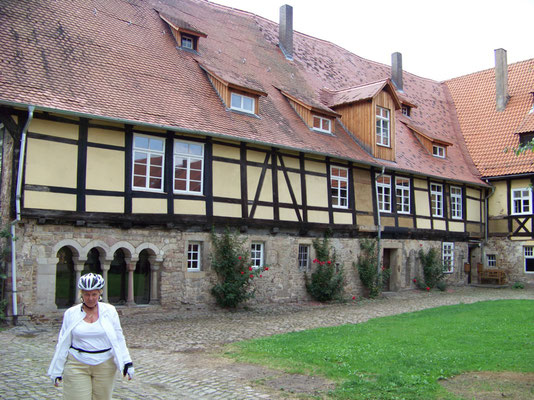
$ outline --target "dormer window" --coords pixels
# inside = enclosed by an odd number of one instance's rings
[[[405,116],[410,117],[411,115],[411,107],[407,105],[403,104],[402,107],[402,114]]]
[[[445,147],[437,145],[433,145],[433,156],[440,158],[445,158],[446,153],[445,152]]]
[[[521,146],[525,146],[529,144],[534,138],[534,132],[530,132],[526,133],[523,133],[519,135],[519,139],[520,143]]]
[[[160,18],[168,24],[179,48],[198,52],[199,40],[201,38],[205,38],[208,36],[186,21],[182,19],[165,13],[159,12]]]
[[[377,145],[388,147],[390,146],[390,110],[379,106],[376,106],[376,141]]]
[[[327,118],[321,116],[315,115],[313,117],[313,129],[317,131],[326,133],[330,133],[332,132],[331,125],[331,119]]]
[[[194,41],[192,37],[181,34],[181,47],[187,49],[194,50]]]
[[[231,95],[231,103],[230,108],[235,110],[252,114],[255,114],[255,98],[253,97],[247,96],[243,94],[232,92]]]

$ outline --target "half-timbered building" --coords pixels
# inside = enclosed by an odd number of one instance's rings
[[[413,287],[412,279],[421,273],[417,255],[419,249],[440,249],[450,284],[465,284],[471,279],[464,263],[481,263],[486,228],[485,205],[489,196],[490,232],[499,233],[501,228],[532,232],[532,223],[519,216],[500,219],[498,194],[491,195],[492,187],[500,184],[511,197],[526,179],[483,182],[462,137],[462,107],[455,108],[454,81],[441,83],[403,71],[401,54],[393,53],[391,66],[366,60],[334,44],[292,30],[292,7],[282,6],[278,24],[252,14],[200,0],[132,1],[75,0],[67,2],[4,2],[0,16],[2,59],[0,66],[0,115],[3,131],[2,188],[2,219],[16,236],[9,264],[9,290],[14,291],[12,313],[30,315],[54,311],[76,302],[75,280],[85,271],[101,272],[109,283],[103,298],[115,304],[158,304],[169,307],[214,305],[210,292],[216,278],[210,267],[210,231],[236,227],[251,250],[251,264],[271,266],[263,278],[256,282],[256,302],[308,301],[303,274],[312,268],[312,240],[329,230],[339,266],[345,270],[345,293],[361,295],[361,285],[352,264],[358,258],[361,239],[380,235],[383,266],[392,270],[388,290],[397,291]]]

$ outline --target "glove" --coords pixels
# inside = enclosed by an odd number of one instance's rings
[[[62,377],[54,377],[56,378],[52,378],[53,382],[56,387],[58,387],[60,382],[62,381]]]
[[[132,379],[134,374],[134,370],[133,363],[129,362],[124,365],[123,372],[123,374],[124,378],[127,374],[130,380]]]

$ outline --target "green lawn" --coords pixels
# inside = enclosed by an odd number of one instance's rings
[[[322,375],[338,383],[336,390],[328,395],[334,399],[457,399],[438,384],[438,380],[470,371],[501,371],[534,372],[534,300],[507,300],[448,306],[395,316],[379,318],[360,324],[318,329],[269,337],[231,345],[227,354],[241,361],[258,363],[296,373]]]

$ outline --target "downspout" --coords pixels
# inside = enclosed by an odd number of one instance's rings
[[[378,190],[376,183],[378,178],[382,177],[384,174],[385,170],[385,166],[383,166],[382,171],[375,179],[376,202],[377,206],[377,230],[378,228],[377,237],[377,271],[379,275],[381,271],[381,218],[379,201]]]
[[[16,238],[16,226],[21,219],[21,202],[22,182],[22,178],[24,167],[25,156],[26,138],[27,131],[32,120],[35,107],[30,105],[28,108],[28,118],[22,132],[20,142],[20,147],[18,168],[16,190],[16,197],[15,201],[16,209],[16,219],[11,222],[11,250],[12,282],[12,301],[13,325],[17,325],[18,315],[17,294],[16,269],[16,246],[15,242]]]
[[[484,240],[482,250],[482,263],[485,264],[486,256],[485,252],[486,248],[486,244],[488,240],[488,225],[489,221],[488,210],[488,199],[494,194],[496,189],[495,186],[491,185],[487,179],[486,178],[486,183],[490,186],[491,190],[491,194],[490,192],[484,199]],[[471,261],[470,259],[469,262]]]

